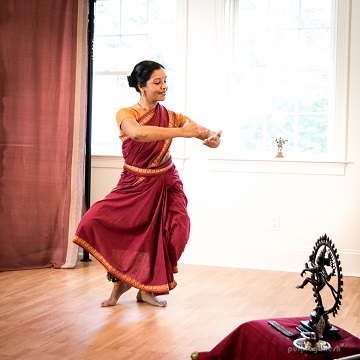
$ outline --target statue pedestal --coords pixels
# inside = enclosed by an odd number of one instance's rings
[[[284,158],[284,157],[281,151],[279,151],[276,156],[276,158]]]
[[[323,338],[327,340],[330,339],[334,339],[338,338],[339,334],[339,329],[332,325],[329,326],[331,326],[330,328],[326,328],[323,333]],[[301,324],[299,329],[297,330],[302,331],[303,331],[303,328],[307,330],[308,331],[313,332],[314,330],[311,320],[307,321],[301,321]]]

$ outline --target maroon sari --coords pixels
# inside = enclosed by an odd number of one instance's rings
[[[184,193],[181,180],[171,158],[161,165],[163,159],[169,154],[171,139],[167,140],[144,143],[135,141],[121,133],[121,139],[123,143],[123,154],[125,162],[124,168],[117,186],[104,199],[93,204],[83,217],[78,227],[73,241],[91,254],[114,276],[130,285],[142,290],[159,294],[166,294],[176,286],[173,275],[177,270],[177,262],[184,250],[189,237],[190,227],[190,222],[187,210],[187,199]],[[175,115],[158,104],[155,109],[147,113],[138,120],[140,125],[144,125],[164,127],[175,127]]]

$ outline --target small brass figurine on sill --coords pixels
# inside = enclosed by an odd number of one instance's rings
[[[282,153],[283,145],[289,140],[285,140],[280,137],[278,138],[280,139],[276,138],[275,142],[277,143],[278,151],[277,156],[276,154],[276,158],[284,158],[283,154]]]

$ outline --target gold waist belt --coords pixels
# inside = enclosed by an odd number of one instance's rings
[[[171,162],[168,166],[167,166],[163,168],[152,169],[142,168],[137,167],[124,163],[124,167],[134,172],[145,175],[147,174],[149,175],[153,174],[157,174],[165,172],[169,170],[173,165]]]

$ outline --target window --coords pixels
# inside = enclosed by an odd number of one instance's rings
[[[204,63],[213,62],[213,68],[199,68],[199,71],[218,71],[215,82],[218,90],[212,119],[221,119],[224,131],[222,146],[210,156],[224,159],[265,158],[272,157],[277,148],[276,139],[280,137],[287,140],[283,151],[293,158],[343,161],[345,157],[347,85],[347,67],[350,7],[348,0],[209,0],[209,15],[203,32],[188,34],[193,44],[201,44],[205,35],[215,48],[204,53],[202,46],[187,48],[187,34],[204,16],[203,0],[192,0],[188,8],[187,0],[96,0],[94,51],[94,77],[92,154],[121,155],[121,145],[115,123],[115,113],[120,108],[138,102],[138,94],[128,87],[126,78],[136,63],[146,58],[156,60],[164,65],[168,74],[170,90],[164,105],[179,112],[186,108],[194,108],[195,97],[186,96],[185,85],[189,89],[197,86],[196,81],[187,74],[187,56],[204,59]],[[173,147],[173,156],[184,156],[184,146],[175,139]],[[215,53],[214,59],[209,54]]]
[[[224,1],[224,31],[226,41],[222,44],[223,48],[218,52],[229,54],[227,61],[229,72],[224,84],[228,91],[223,101],[230,110],[227,119],[232,119],[225,125],[232,130],[226,134],[227,140],[222,147],[222,153],[238,156],[249,155],[273,154],[276,147],[276,139],[280,137],[289,141],[283,148],[293,156],[327,158],[344,155],[344,143],[341,136],[346,118],[344,104],[340,104],[340,94],[346,94],[346,87],[340,79],[346,79],[343,66],[347,55],[347,44],[342,43],[337,45],[337,38],[346,39],[346,1],[338,3],[334,0],[237,0]],[[339,137],[334,137],[335,132]]]
[[[116,111],[122,107],[133,105],[138,101],[139,96],[134,89],[130,89],[127,82],[127,78],[136,63],[146,59],[150,59],[161,63],[166,69],[169,80],[168,84],[170,88],[175,88],[176,77],[173,73],[178,60],[176,43],[177,33],[177,0],[97,0],[95,11],[94,52],[93,69],[94,67],[93,88],[92,121],[92,154],[101,155],[121,155],[121,144],[115,118]],[[170,98],[177,99],[176,95]],[[168,105],[171,99],[166,101]]]

